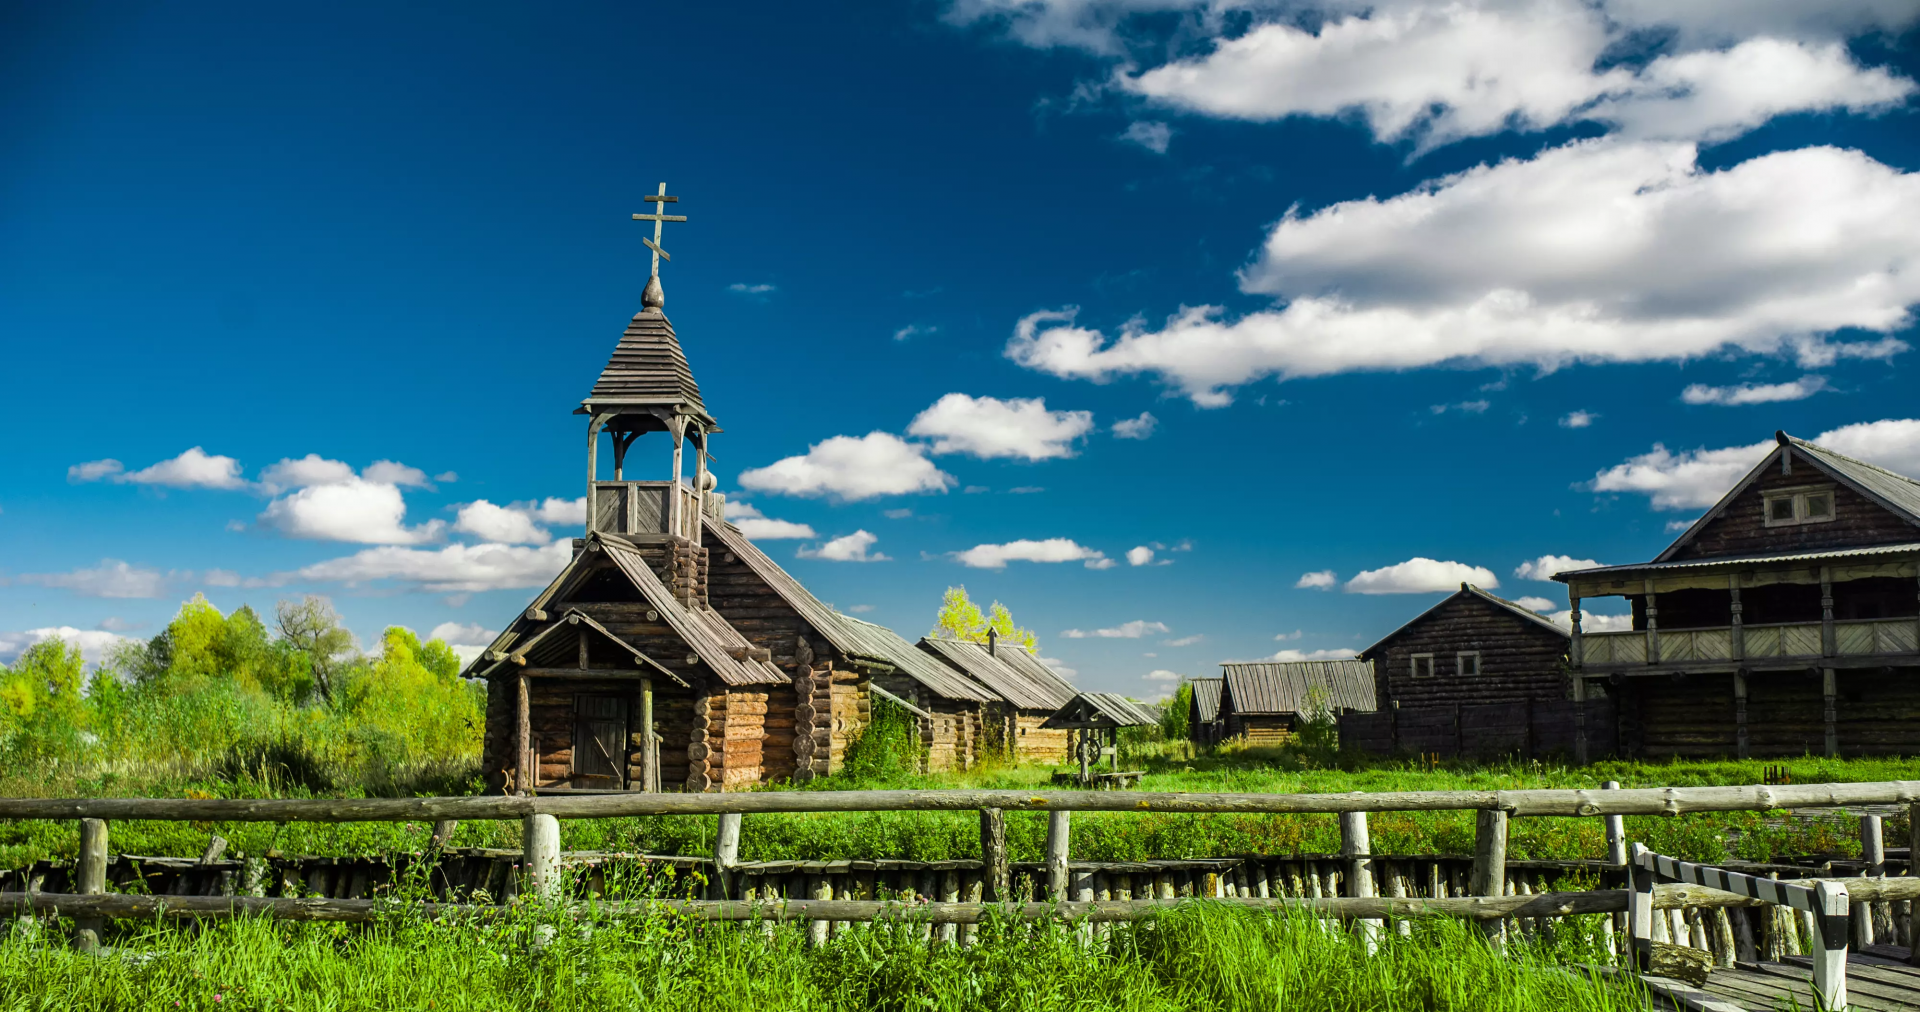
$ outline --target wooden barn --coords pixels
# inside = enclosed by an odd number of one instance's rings
[[[1372,712],[1376,706],[1371,665],[1363,660],[1331,660],[1325,661],[1224,663],[1218,715],[1222,740],[1235,739],[1254,745],[1280,745],[1295,736],[1302,716],[1319,713],[1337,716],[1351,711]]]
[[[1616,738],[1620,752],[1629,757],[1913,754],[1920,751],[1920,482],[1777,432],[1774,449],[1732,489],[1652,562],[1557,574],[1568,585],[1573,617],[1571,653],[1575,697],[1586,711],[1584,752],[1599,754]],[[1633,607],[1631,631],[1583,632],[1581,605],[1597,597],[1624,597]],[[1616,704],[1609,714],[1595,704],[1603,694]]]
[[[1191,688],[1189,710],[1189,740],[1197,745],[1210,746],[1221,741],[1224,733],[1219,720],[1220,704],[1223,682],[1222,678],[1195,678],[1189,683]]]
[[[1482,756],[1574,754],[1576,719],[1565,665],[1570,633],[1534,612],[1465,583],[1459,589],[1362,652],[1361,656],[1372,662],[1380,710],[1372,716],[1357,715],[1342,723],[1342,744],[1375,752]]]
[[[1047,719],[1073,698],[1076,690],[1046,664],[1023,647],[1002,643],[990,632],[988,644],[934,637],[922,638],[921,647],[961,671],[999,698],[985,707],[983,747],[995,749],[1015,761],[1060,764],[1070,761],[1068,730],[1045,727]]]

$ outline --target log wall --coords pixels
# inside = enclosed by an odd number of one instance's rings
[[[1051,712],[1023,710],[1017,712],[1014,723],[1016,736],[1015,759],[1017,763],[1063,764],[1069,759],[1069,731],[1065,729],[1051,729],[1040,726],[1051,716]]]
[[[1632,755],[1647,759],[1720,757],[1737,755],[1737,724],[1732,673],[1632,678],[1621,688],[1621,733]],[[1920,668],[1838,670],[1836,674],[1835,724],[1839,753],[1843,756],[1910,755],[1920,751]],[[1824,681],[1818,668],[1804,671],[1749,673],[1748,678],[1747,729],[1751,757],[1784,757],[1824,754],[1826,737]]]

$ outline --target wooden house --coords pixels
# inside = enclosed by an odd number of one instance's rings
[[[1326,661],[1224,663],[1218,718],[1223,739],[1238,739],[1254,745],[1280,745],[1294,737],[1303,716],[1320,713],[1336,716],[1349,711],[1372,712],[1376,707],[1371,664],[1362,660],[1334,660]]]
[[[1223,682],[1222,678],[1195,678],[1190,681],[1189,728],[1189,738],[1195,745],[1212,746],[1223,739],[1223,731],[1219,720],[1220,704]]]
[[[1001,642],[990,632],[988,644],[934,637],[922,638],[920,647],[961,671],[999,698],[984,707],[982,747],[995,749],[1015,762],[1060,764],[1069,761],[1069,731],[1045,726],[1048,719],[1075,696],[1074,687],[1026,648]]]
[[[1920,750],[1920,482],[1778,432],[1774,447],[1736,486],[1651,562],[1557,574],[1568,585],[1573,617],[1571,648],[1574,696],[1584,711],[1582,752],[1598,754],[1609,737],[1630,757],[1914,754]],[[1624,597],[1632,607],[1631,631],[1582,632],[1582,604],[1596,597]],[[1600,695],[1612,697],[1614,713],[1594,713]]]
[[[1371,717],[1356,717],[1342,723],[1342,744],[1375,752],[1456,755],[1571,755],[1574,751],[1575,719],[1566,667],[1569,632],[1524,607],[1463,583],[1460,588],[1362,652],[1361,656],[1372,662],[1380,710]]]

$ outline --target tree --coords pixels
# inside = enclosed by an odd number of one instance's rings
[[[948,587],[944,595],[931,636],[986,643],[990,628],[999,640],[1023,647],[1030,651],[1038,651],[1038,640],[1033,632],[1015,625],[1008,609],[998,601],[993,601],[986,615],[971,601],[964,586]]]
[[[281,638],[304,655],[315,686],[328,706],[334,704],[335,690],[334,678],[347,654],[351,654],[353,642],[351,634],[339,624],[339,617],[326,597],[310,595],[299,601],[281,600],[276,607],[276,616]]]

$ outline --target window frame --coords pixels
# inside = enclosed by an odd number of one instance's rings
[[[1477,650],[1461,651],[1456,653],[1456,676],[1461,678],[1472,677],[1480,677],[1484,672],[1482,657],[1482,652]],[[1473,661],[1473,671],[1469,675],[1464,669],[1463,659],[1471,657]]]
[[[1816,486],[1804,486],[1772,490],[1762,493],[1762,516],[1764,527],[1771,528],[1833,522],[1837,513],[1836,486],[1829,484]],[[1808,498],[1814,496],[1825,496],[1827,503],[1827,513],[1822,516],[1812,516],[1808,510]],[[1783,500],[1790,500],[1792,504],[1792,517],[1777,519],[1773,517],[1773,505]]]
[[[1436,654],[1431,653],[1415,653],[1410,655],[1410,664],[1411,678],[1434,678],[1437,674]],[[1421,663],[1424,659],[1425,663],[1425,671],[1423,674]]]

